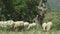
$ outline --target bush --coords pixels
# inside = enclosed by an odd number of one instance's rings
[[[37,13],[38,11],[36,6],[38,6],[38,5],[40,1],[41,0],[3,0],[1,1],[2,3],[2,11],[0,13],[1,17],[0,15],[1,19],[0,20],[7,20],[11,19],[15,21],[20,20],[22,20],[32,22],[33,18],[39,13]],[[3,16],[2,17],[2,15],[3,15]]]

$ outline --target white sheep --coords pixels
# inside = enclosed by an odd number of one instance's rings
[[[10,25],[11,25],[15,22],[13,20],[9,20],[6,22]]]
[[[7,21],[0,21],[0,27],[6,27]]]
[[[46,26],[46,30],[49,31],[52,27],[53,23],[52,22],[48,22]]]
[[[11,20],[7,20],[9,21],[0,21],[0,28],[3,28],[8,26],[12,27],[12,25],[13,21]]]
[[[44,23],[43,22],[42,27],[45,32],[46,29],[46,25],[48,24]]]
[[[15,30],[16,29],[22,29],[23,23],[23,21],[17,21],[12,24]]]
[[[3,21],[0,21],[0,28],[4,27],[3,26]]]
[[[24,27],[29,25],[29,22],[24,22]]]
[[[35,23],[31,23],[30,25],[29,23],[28,30],[31,28],[33,28],[38,24]]]

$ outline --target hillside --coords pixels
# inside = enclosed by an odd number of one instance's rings
[[[49,9],[54,10],[60,10],[60,0],[47,0],[47,5]]]

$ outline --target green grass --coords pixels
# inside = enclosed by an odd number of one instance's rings
[[[53,23],[53,28],[49,31],[44,32],[42,29],[43,28],[37,27],[36,29],[32,29],[28,31],[29,30],[23,31],[19,32],[21,31],[17,32],[19,31],[4,31],[0,30],[0,34],[60,34],[60,12],[54,11],[56,12],[52,11],[51,12],[47,12],[46,16],[45,14],[44,22],[52,21]]]
[[[53,22],[53,24],[54,28],[52,29],[55,29],[60,30],[60,11],[50,11],[52,12],[47,12],[47,14],[45,14],[44,22],[48,22],[49,21]]]
[[[25,31],[20,32],[8,31],[0,31],[0,34],[60,34],[60,30],[56,31],[58,30],[51,30],[47,32],[45,32],[40,29],[39,30],[33,29],[35,30]]]

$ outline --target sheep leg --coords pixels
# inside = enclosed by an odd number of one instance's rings
[[[49,31],[51,27],[49,25],[47,28],[47,31]]]

